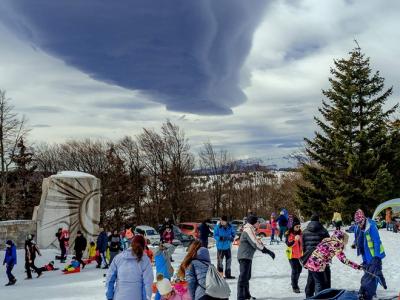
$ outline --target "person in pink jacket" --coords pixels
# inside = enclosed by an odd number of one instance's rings
[[[157,289],[161,296],[161,300],[192,300],[188,290],[186,286],[180,285],[176,285],[173,287],[171,283],[168,279],[163,277],[162,274],[158,274],[157,277],[157,281],[156,285]]]
[[[335,230],[331,237],[323,239],[312,253],[305,264],[304,267],[310,271],[314,279],[315,283],[315,293],[317,294],[321,291],[329,287],[330,287],[330,278],[326,278],[324,271],[331,262],[335,255],[342,263],[351,267],[357,270],[361,270],[362,268],[360,265],[347,259],[343,251],[348,242],[349,236],[345,233],[339,230]]]

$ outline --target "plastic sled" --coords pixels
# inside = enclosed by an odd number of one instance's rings
[[[316,295],[310,298],[306,298],[309,300],[313,299],[318,300],[358,300],[358,292],[354,291],[350,291],[334,289],[327,289],[323,291],[322,291]]]
[[[62,271],[64,274],[68,274],[79,273],[80,272],[80,268],[76,268],[76,269],[69,271],[64,270]]]

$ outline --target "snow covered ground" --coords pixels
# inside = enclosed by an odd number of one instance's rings
[[[104,270],[95,269],[95,264],[89,265],[80,273],[65,275],[60,271],[46,272],[41,278],[30,280],[25,280],[23,256],[22,250],[18,254],[19,261],[14,273],[18,280],[16,286],[4,287],[7,280],[4,267],[0,275],[0,299],[14,300],[25,299],[39,300],[58,299],[78,300],[105,299],[104,292]],[[270,257],[257,252],[253,262],[253,275],[250,285],[252,294],[259,299],[304,299],[304,294],[297,295],[292,293],[290,282],[290,267],[284,252],[286,246],[282,244],[270,246],[277,256],[273,262]],[[389,296],[398,295],[400,291],[400,235],[382,230],[381,236],[387,255],[383,262],[384,272],[389,290],[385,291],[380,287],[378,291],[378,296]],[[342,264],[335,258],[332,268],[332,287],[358,290],[362,272],[354,270]],[[52,260],[57,252],[53,250],[43,251],[43,256],[38,258],[36,265],[41,266]],[[185,252],[184,248],[178,248],[174,256],[175,261],[174,266],[177,270],[179,262],[183,259]],[[238,277],[238,263],[236,259],[237,247],[234,247],[232,272],[234,276]],[[232,291],[231,299],[236,299],[236,288],[237,280],[229,281]],[[300,287],[304,291],[307,273],[304,269],[300,279]],[[346,253],[351,260],[359,261],[354,252],[349,246]],[[210,250],[213,261],[216,265],[216,248]]]

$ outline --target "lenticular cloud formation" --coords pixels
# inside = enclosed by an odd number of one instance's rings
[[[88,0],[82,1],[60,0],[1,0],[0,5],[0,21],[21,38],[70,65],[88,74],[93,78],[129,89],[144,91],[152,95],[154,100],[165,104],[167,109],[202,114],[231,114],[231,108],[244,102],[245,97],[239,86],[239,76],[241,68],[251,47],[252,35],[260,21],[268,0],[120,0],[116,1]]]

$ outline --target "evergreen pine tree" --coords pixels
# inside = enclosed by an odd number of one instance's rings
[[[331,69],[330,88],[322,91],[325,97],[319,110],[322,118],[314,117],[319,128],[313,139],[306,139],[306,152],[310,159],[310,163],[305,163],[301,170],[307,184],[299,186],[298,195],[298,203],[301,210],[308,216],[314,211],[318,212],[328,219],[334,210],[341,211],[346,219],[350,219],[357,208],[362,208],[368,213],[372,213],[375,207],[381,202],[387,199],[393,193],[393,179],[388,169],[387,159],[381,154],[386,152],[389,138],[389,131],[388,120],[397,107],[385,111],[383,107],[387,99],[392,94],[392,88],[384,90],[384,79],[377,72],[373,73],[370,67],[369,59],[362,53],[360,48],[356,47],[350,54],[350,58],[333,61],[335,67]]]

